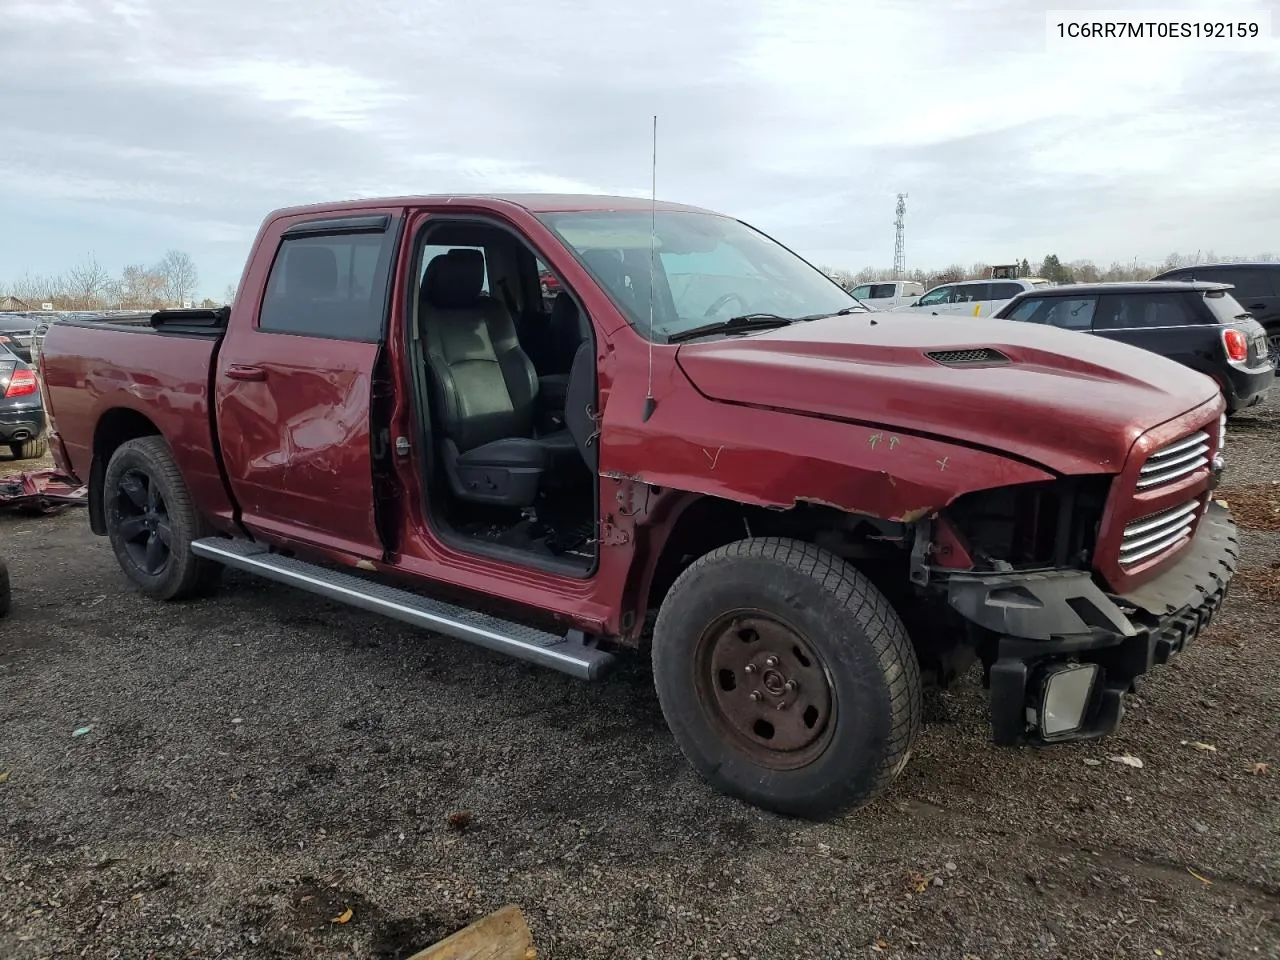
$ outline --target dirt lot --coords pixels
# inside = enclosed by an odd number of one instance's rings
[[[862,956],[951,958],[1280,957],[1280,464],[1280,405],[1274,401],[1233,426],[1225,498],[1254,528],[1246,532],[1245,571],[1215,630],[1132,697],[1122,732],[1107,741],[1041,750],[1001,750],[988,745],[981,689],[973,682],[929,701],[929,721],[912,764],[886,799],[835,824],[815,825],[776,818],[714,794],[692,775],[665,730],[645,663],[632,663],[611,681],[591,686],[317,601],[292,590],[231,575],[217,599],[174,608],[142,601],[129,591],[105,543],[88,534],[84,512],[43,519],[0,519],[0,549],[11,563],[17,605],[0,636],[0,958],[402,958],[508,901],[525,909],[544,958],[818,958]],[[1111,760],[1125,753],[1142,759],[1141,769]]]

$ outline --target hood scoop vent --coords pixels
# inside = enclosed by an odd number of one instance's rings
[[[935,351],[926,353],[928,358],[940,364],[952,366],[985,366],[1006,364],[1010,362],[1009,358],[997,350],[987,347],[971,349]]]

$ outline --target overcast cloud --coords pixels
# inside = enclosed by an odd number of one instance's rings
[[[114,272],[128,262],[154,262],[171,246],[189,251],[201,269],[202,293],[216,296],[237,278],[257,224],[269,209],[298,202],[386,194],[493,190],[648,193],[651,115],[659,114],[658,194],[740,215],[818,262],[852,268],[892,263],[894,193],[908,191],[908,267],[1041,257],[1156,260],[1171,252],[1280,253],[1280,57],[1276,43],[1254,54],[1130,42],[1110,50],[1045,50],[1045,9],[1105,4],[819,0],[650,0],[646,5],[563,0],[463,2],[414,0],[0,0],[0,282],[25,272],[60,272],[90,251]],[[1223,12],[1263,9],[1262,4],[1217,4]]]

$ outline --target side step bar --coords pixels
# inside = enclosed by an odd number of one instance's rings
[[[444,634],[582,679],[599,679],[616,660],[612,654],[586,645],[582,631],[572,630],[566,637],[417,595],[410,592],[271,552],[266,545],[243,539],[211,537],[192,542],[192,552],[197,556],[419,627]]]

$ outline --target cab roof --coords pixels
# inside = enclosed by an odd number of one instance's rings
[[[351,212],[388,207],[439,207],[453,204],[496,211],[504,208],[519,207],[533,214],[568,212],[648,212],[651,208],[665,212],[692,212],[721,216],[725,215],[704,208],[661,200],[654,202],[644,197],[585,194],[514,193],[510,194],[427,194],[411,196],[379,197],[293,206],[274,210],[271,218],[313,213]]]

